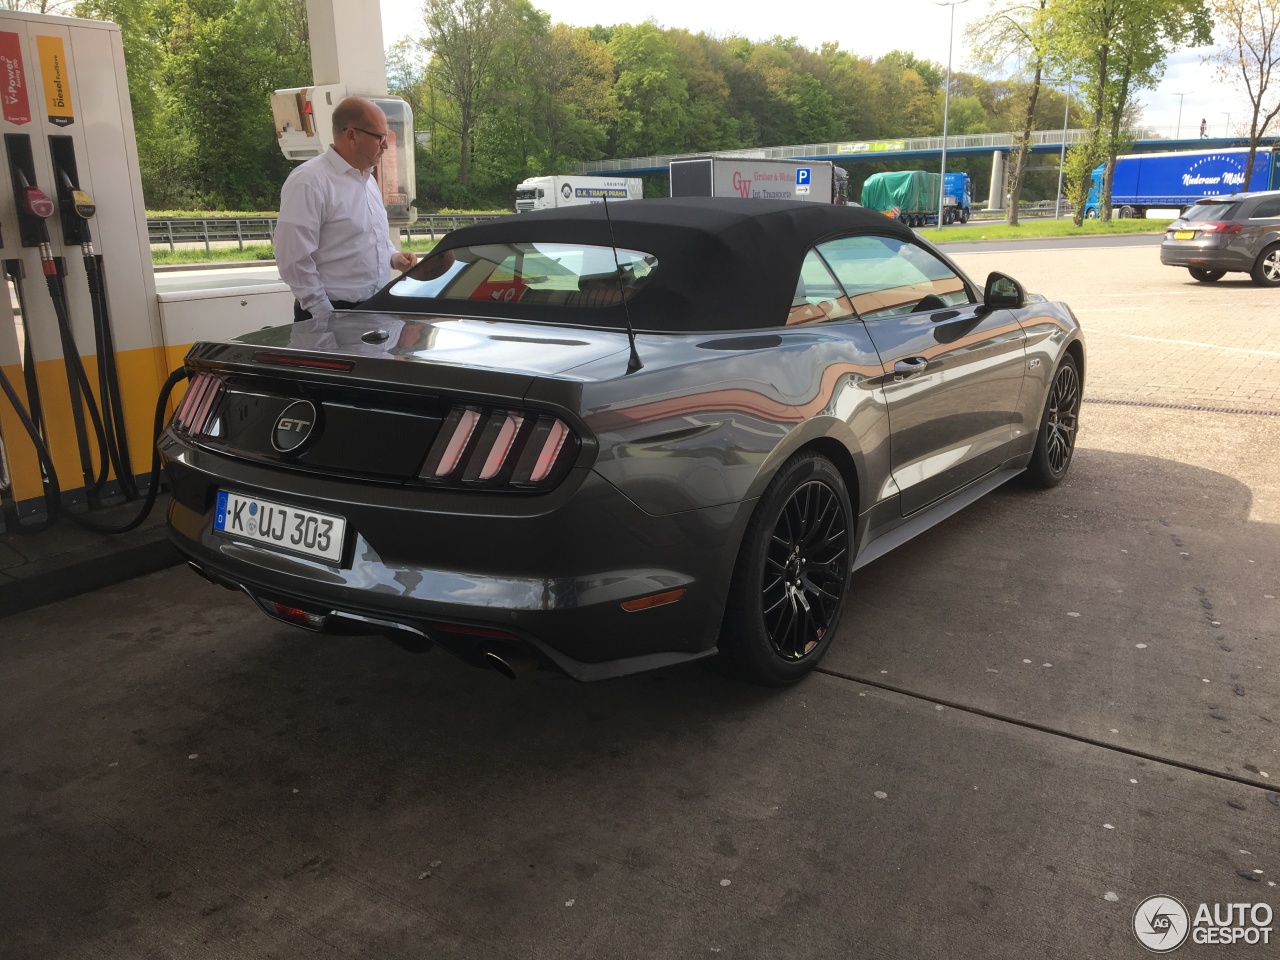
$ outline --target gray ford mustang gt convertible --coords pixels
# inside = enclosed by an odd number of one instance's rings
[[[172,488],[169,534],[195,570],[215,583],[244,591],[272,617],[316,631],[385,634],[410,649],[441,648],[514,677],[540,667],[590,681],[713,656],[739,676],[768,685],[795,682],[816,665],[831,645],[853,572],[1019,474],[1046,488],[1063,480],[1074,450],[1086,354],[1080,329],[1069,307],[1026,293],[1014,279],[993,272],[982,288],[913,231],[868,210],[804,202],[698,198],[645,200],[504,217],[452,232],[429,256],[356,309],[191,349],[188,391],[159,442]]]

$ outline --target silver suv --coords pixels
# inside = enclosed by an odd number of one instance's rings
[[[1249,272],[1256,283],[1266,286],[1280,286],[1280,190],[1206,198],[1187,208],[1179,219],[1170,224],[1160,251],[1161,262],[1167,265],[1186,267],[1194,279],[1201,282],[1217,281],[1230,271]]]

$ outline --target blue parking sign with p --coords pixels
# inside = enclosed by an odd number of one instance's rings
[[[796,169],[796,184],[799,186],[806,186],[811,184],[811,168],[801,167]]]

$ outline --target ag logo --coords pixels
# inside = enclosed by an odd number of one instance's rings
[[[277,419],[272,432],[271,441],[274,448],[279,452],[287,454],[301,452],[301,448],[311,436],[317,419],[316,409],[310,401],[300,400],[289,404]]]
[[[562,195],[567,201],[572,195],[572,187],[568,184],[563,184],[561,190]]]
[[[1151,952],[1161,954],[1172,952],[1184,943],[1188,936],[1190,916],[1184,906],[1178,899],[1165,895],[1156,895],[1147,898],[1138,905],[1133,918],[1134,933],[1141,945]]]

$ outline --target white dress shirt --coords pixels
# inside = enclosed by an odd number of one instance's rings
[[[301,164],[289,175],[282,189],[280,209],[274,239],[275,257],[281,278],[287,283],[303,308],[318,318],[333,313],[332,299],[356,302],[367,298],[390,280],[392,255],[396,252],[390,240],[388,220],[378,185],[370,170],[356,170],[331,147],[326,152]]]

